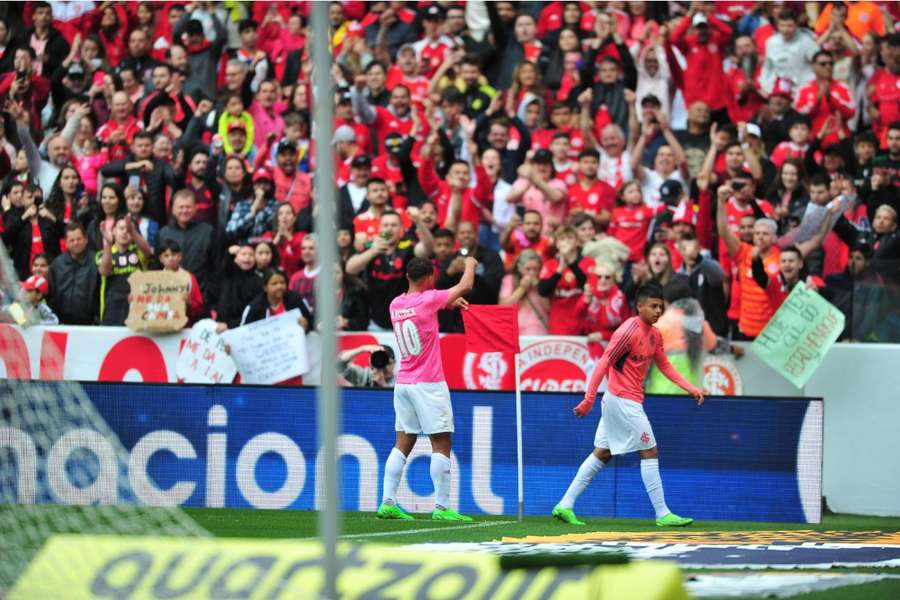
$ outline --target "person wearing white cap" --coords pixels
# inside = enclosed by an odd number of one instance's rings
[[[341,125],[334,130],[332,142],[336,155],[336,181],[338,188],[344,185],[349,181],[351,163],[353,159],[359,152],[359,147],[356,141],[356,133],[353,128],[348,125]]]

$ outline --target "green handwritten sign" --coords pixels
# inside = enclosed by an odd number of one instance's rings
[[[799,388],[805,385],[843,329],[845,320],[844,314],[814,291],[809,290],[802,284],[798,284],[752,344],[751,349],[759,358]]]

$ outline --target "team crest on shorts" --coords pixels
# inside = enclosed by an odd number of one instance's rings
[[[648,433],[647,432],[643,432],[640,438],[641,442],[645,444],[649,443],[650,439],[650,437]]]

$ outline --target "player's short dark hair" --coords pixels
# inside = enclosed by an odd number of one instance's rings
[[[582,158],[593,158],[599,161],[600,159],[600,154],[598,150],[594,148],[586,148],[579,153],[578,157],[579,161]]]
[[[829,58],[832,58],[832,54],[829,52],[825,50],[820,50],[814,54],[812,58],[812,62],[816,62],[820,56],[825,56]]]
[[[413,257],[406,266],[406,277],[412,282],[416,282],[421,280],[434,274],[434,269],[432,261],[428,259],[419,257]]]
[[[665,299],[663,290],[659,285],[653,284],[642,285],[636,292],[635,303],[641,303],[648,299],[658,299],[663,300]]]
[[[786,247],[781,250],[781,254],[784,254],[786,252],[791,252],[796,254],[803,261],[803,254],[799,247],[793,244]]]
[[[888,130],[900,130],[900,120],[899,120],[891,122],[888,126]]]
[[[367,187],[372,184],[374,183],[376,184],[387,185],[386,181],[382,178],[378,177],[370,177],[367,182]]]

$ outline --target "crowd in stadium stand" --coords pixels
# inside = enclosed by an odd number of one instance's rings
[[[522,334],[586,335],[601,345],[630,313],[636,288],[649,281],[662,285],[667,299],[695,298],[715,335],[738,340],[756,337],[796,284],[811,286],[848,315],[843,339],[900,342],[900,175],[900,3],[892,2],[330,2],[335,97],[317,98],[311,87],[309,2],[9,2],[0,21],[0,176],[2,180],[2,236],[38,323],[122,325],[128,313],[130,273],[148,269],[185,270],[191,274],[190,321],[210,317],[229,328],[300,306],[308,327],[315,321],[315,282],[322,272],[339,278],[339,330],[389,330],[389,302],[405,290],[404,266],[414,255],[433,259],[438,289],[458,283],[466,255],[480,261],[470,303],[517,305]],[[334,149],[339,265],[319,265],[316,233],[315,155],[322,142]],[[334,102],[334,135],[326,141],[311,126],[316,101]],[[441,311],[441,331],[462,331],[459,312]]]

